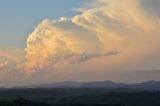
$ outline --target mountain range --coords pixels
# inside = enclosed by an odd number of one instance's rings
[[[65,82],[60,82],[45,84],[34,85],[25,87],[26,88],[86,88],[101,89],[133,89],[148,90],[159,90],[160,92],[160,81],[149,81],[141,83],[128,84],[126,83],[120,83],[109,81],[100,81],[88,82],[84,82],[68,81],[63,81]]]

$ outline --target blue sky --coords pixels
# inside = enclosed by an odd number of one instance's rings
[[[28,36],[32,31],[34,26],[35,26],[43,20],[43,19],[48,18],[52,20],[56,20],[63,16],[68,17],[74,16],[75,12],[71,10],[78,7],[82,5],[84,0],[40,0],[0,0],[0,47],[10,47],[15,46],[20,48],[24,48],[25,47],[25,43]]]

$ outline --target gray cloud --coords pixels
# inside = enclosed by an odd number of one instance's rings
[[[71,63],[74,64],[72,63],[84,62],[94,58],[98,58],[106,56],[113,56],[118,54],[118,52],[114,52],[102,53],[93,54],[85,53],[85,52],[81,54],[75,54],[71,56]]]
[[[152,15],[157,16],[160,18],[160,0],[141,0],[141,4],[147,12],[148,12]]]

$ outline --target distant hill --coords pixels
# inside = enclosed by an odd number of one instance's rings
[[[60,82],[54,83],[44,84],[34,85],[26,87],[27,88],[88,88],[103,89],[118,89],[122,88],[129,89],[135,89],[150,90],[160,90],[160,81],[150,81],[142,83],[129,84],[123,83],[117,83],[110,81],[103,81],[87,82],[80,82],[70,81],[66,81],[64,82]]]
[[[42,84],[29,86],[26,88],[68,88],[66,87],[72,88],[77,87],[81,87],[83,83],[74,81],[65,81],[63,82],[52,83],[46,84]]]
[[[39,102],[36,101],[26,100],[21,97],[19,97],[13,101],[5,101],[1,102],[3,101],[0,102],[0,106],[53,106],[51,104]]]

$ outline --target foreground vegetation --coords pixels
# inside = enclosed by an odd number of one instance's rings
[[[153,91],[149,91],[133,90],[135,91],[129,90],[120,89],[115,90],[97,89],[60,89],[56,88],[58,89],[12,89],[6,89],[0,90],[0,106],[160,106],[160,92]]]

